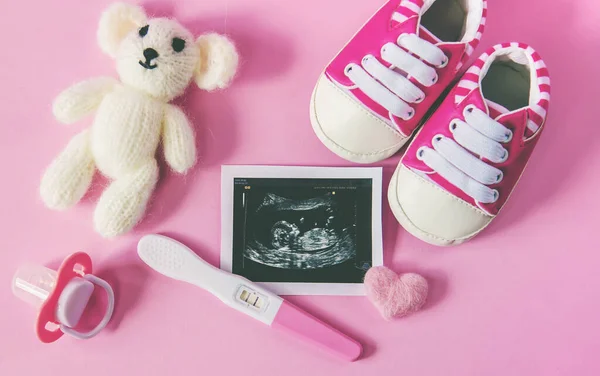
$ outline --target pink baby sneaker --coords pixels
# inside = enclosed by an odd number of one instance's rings
[[[373,16],[339,53],[327,67],[316,85],[311,102],[311,120],[313,128],[320,140],[332,151],[343,158],[358,163],[372,163],[389,157],[398,151],[421,124],[432,106],[456,77],[458,72],[478,44],[484,28],[487,10],[486,0],[390,0]]]
[[[471,239],[486,227],[505,204],[523,172],[543,129],[550,98],[550,80],[546,66],[538,54],[530,47],[521,43],[506,43],[492,48],[481,56],[450,92],[439,108],[422,127],[409,146],[392,178],[388,193],[391,208],[402,226],[418,238],[435,245],[456,245]]]

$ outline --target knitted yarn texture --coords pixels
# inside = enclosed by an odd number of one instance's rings
[[[68,209],[80,201],[87,191],[97,170],[112,180],[99,199],[94,214],[95,229],[105,237],[118,236],[132,229],[142,218],[159,176],[156,154],[158,145],[162,142],[166,163],[176,172],[184,174],[196,163],[196,150],[194,132],[184,112],[168,102],[183,93],[192,80],[203,90],[213,90],[227,87],[235,75],[238,64],[238,54],[232,42],[224,36],[212,33],[201,36],[195,40],[189,31],[174,20],[164,18],[148,19],[142,8],[130,4],[114,3],[101,16],[98,32],[98,41],[103,51],[115,58],[119,80],[106,77],[93,78],[74,85],[62,92],[54,101],[53,112],[59,122],[71,124],[95,111],[95,117],[91,127],[75,136],[44,173],[39,193],[47,207],[58,210]]]
[[[428,283],[426,279],[419,274],[409,273],[398,275],[393,271],[383,266],[370,268],[365,275],[365,285],[367,296],[385,319],[390,320],[396,317],[402,317],[420,310],[426,302],[428,293]]]

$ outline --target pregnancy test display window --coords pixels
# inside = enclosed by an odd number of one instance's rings
[[[223,199],[222,227],[223,245],[221,261],[222,268],[264,285],[278,294],[360,295],[364,293],[362,282],[367,269],[382,264],[381,227],[381,168],[322,168],[298,167],[225,166],[222,173]]]

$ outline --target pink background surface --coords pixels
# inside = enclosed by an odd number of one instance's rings
[[[496,42],[516,40],[529,43],[541,53],[551,70],[553,86],[550,120],[521,184],[498,219],[479,237],[464,246],[440,250],[415,239],[398,226],[385,202],[384,215],[385,263],[398,271],[419,271],[431,280],[431,296],[424,312],[392,323],[384,322],[364,297],[290,297],[292,302],[361,340],[367,356],[356,364],[345,363],[290,340],[233,311],[200,290],[156,275],[138,261],[134,248],[141,234],[160,231],[187,243],[211,263],[218,263],[220,243],[220,165],[227,164],[351,165],[330,153],[314,136],[308,118],[309,95],[322,68],[383,0],[354,1],[340,0],[298,1],[248,0],[145,2],[150,13],[175,16],[197,33],[207,30],[229,33],[237,42],[244,60],[238,80],[230,90],[212,95],[192,89],[183,101],[198,130],[201,163],[185,178],[164,172],[146,221],[132,234],[111,242],[102,239],[92,231],[92,209],[101,189],[95,189],[78,207],[65,213],[50,212],[41,204],[37,193],[40,174],[73,134],[90,123],[89,119],[73,127],[60,126],[53,118],[49,106],[55,95],[70,84],[90,76],[114,73],[113,63],[96,47],[95,36],[98,17],[109,1],[2,1],[0,79],[2,84],[0,158],[0,218],[2,258],[0,265],[0,375],[188,375],[373,375],[377,372],[400,375],[600,375],[600,262],[598,226],[600,171],[600,129],[596,116],[599,80],[600,4],[595,0],[489,0],[488,28],[479,51]],[[114,284],[118,299],[114,319],[106,330],[93,340],[81,341],[66,337],[51,345],[40,344],[33,333],[34,311],[11,296],[11,274],[25,261],[51,265],[77,249],[90,252],[99,275]],[[386,183],[398,161],[397,157],[383,162]]]

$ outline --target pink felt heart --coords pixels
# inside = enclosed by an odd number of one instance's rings
[[[428,284],[426,279],[418,274],[410,273],[399,275],[386,267],[380,266],[369,269],[365,276],[365,285],[368,297],[386,320],[390,320],[395,317],[402,317],[419,310],[425,304],[428,292]]]

